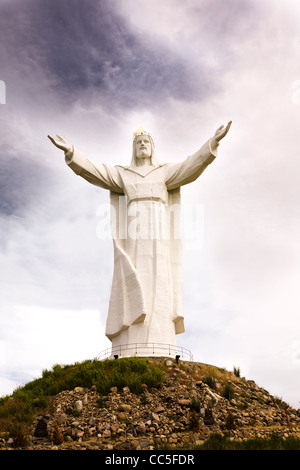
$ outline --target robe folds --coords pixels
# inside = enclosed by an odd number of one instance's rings
[[[181,215],[181,200],[180,187],[197,179],[205,169],[216,157],[218,144],[210,138],[199,151],[178,163],[166,163],[153,166],[114,166],[92,162],[73,146],[65,155],[66,162],[74,172],[93,184],[110,191],[111,215],[111,224],[114,252],[114,268],[108,314],[106,324],[106,335],[112,342],[113,348],[134,343],[145,344],[162,344],[176,345],[176,335],[185,332],[183,308]]]

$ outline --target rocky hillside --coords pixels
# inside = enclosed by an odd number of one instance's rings
[[[27,431],[26,443],[29,449],[85,449],[128,450],[174,448],[192,449],[200,445],[213,433],[220,433],[233,439],[243,440],[258,437],[267,437],[276,434],[285,438],[292,436],[300,437],[300,410],[293,409],[276,397],[256,385],[254,381],[239,377],[237,373],[195,362],[179,362],[166,358],[149,358],[150,364],[154,364],[164,372],[164,379],[160,387],[153,387],[142,384],[140,393],[133,393],[128,386],[118,388],[113,385],[105,395],[99,393],[94,384],[88,388],[77,386],[70,390],[61,391],[52,398],[51,405],[46,412],[35,416]],[[16,446],[14,438],[2,432],[0,443],[2,449]]]

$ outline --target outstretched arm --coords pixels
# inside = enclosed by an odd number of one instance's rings
[[[168,190],[171,190],[183,185],[190,183],[197,179],[207,167],[217,156],[217,150],[220,140],[225,137],[231,127],[232,121],[230,121],[226,127],[220,126],[216,131],[213,137],[211,138],[195,153],[182,162],[173,164],[166,164],[166,180],[165,180]]]
[[[123,193],[122,182],[118,170],[113,166],[103,164],[95,163],[90,160],[60,136],[58,134],[56,140],[52,136],[48,135],[48,137],[53,144],[58,148],[64,151],[65,155],[65,160],[68,166],[78,175],[82,177],[92,184],[117,193]]]

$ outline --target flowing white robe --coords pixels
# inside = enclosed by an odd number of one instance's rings
[[[112,348],[122,347],[122,355],[134,354],[129,345],[139,344],[139,354],[143,344],[151,345],[155,343],[155,355],[165,354],[164,344],[176,346],[175,335],[185,331],[183,311],[182,260],[181,252],[182,248],[180,213],[180,187],[195,180],[216,157],[218,144],[210,139],[200,150],[180,163],[167,163],[155,166],[131,167],[112,166],[92,162],[74,147],[66,155],[66,162],[74,172],[91,183],[110,191],[112,232],[114,247],[114,270],[108,316],[106,324],[106,335],[112,342]],[[149,356],[149,349],[145,348],[145,354]]]

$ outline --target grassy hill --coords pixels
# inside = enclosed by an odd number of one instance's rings
[[[239,369],[235,368],[233,372],[204,364],[192,362],[181,362],[177,364],[175,360],[166,358],[144,358],[132,357],[114,360],[88,361],[71,365],[54,365],[52,369],[43,371],[42,376],[16,389],[12,395],[0,398],[0,448],[12,447],[16,448],[29,447],[33,449],[50,448],[54,445],[64,448],[123,449],[190,448],[202,450],[214,448],[221,449],[287,448],[300,449],[300,417],[298,412],[264,389],[257,386],[254,381],[241,378]],[[44,426],[44,435],[36,431]]]
[[[121,389],[127,385],[133,393],[141,394],[141,385],[144,383],[151,387],[155,387],[160,385],[164,379],[164,375],[163,370],[151,363],[146,359],[132,357],[120,360],[92,361],[87,361],[64,366],[57,364],[50,370],[43,370],[42,377],[34,380],[23,386],[17,388],[12,395],[0,398],[0,432],[9,431],[12,424],[19,423],[31,423],[35,414],[48,411],[54,396],[65,390],[72,390],[76,387],[81,387],[88,388],[95,386],[98,393],[102,395],[107,393],[113,385]]]

